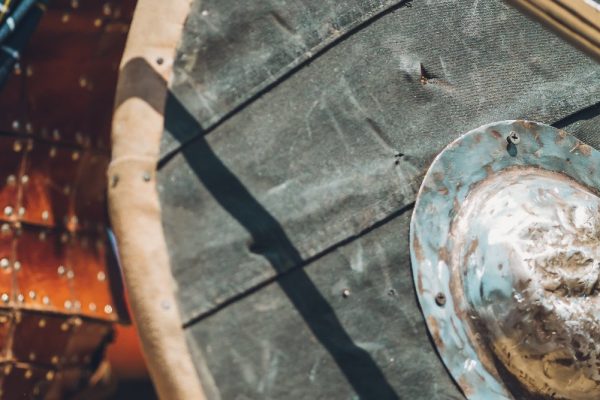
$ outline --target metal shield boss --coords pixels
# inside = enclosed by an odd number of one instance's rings
[[[451,374],[469,399],[508,399],[539,398],[581,400],[600,399],[600,197],[600,153],[567,133],[546,125],[524,121],[505,121],[483,126],[464,135],[446,147],[435,160],[427,173],[419,193],[412,219],[410,240],[413,274],[419,300],[431,335],[440,355]]]

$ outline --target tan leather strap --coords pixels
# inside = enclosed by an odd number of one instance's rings
[[[204,399],[204,394],[188,351],[174,294],[176,288],[170,271],[168,254],[162,229],[160,206],[156,189],[155,175],[160,139],[163,132],[163,114],[167,88],[165,84],[155,86],[157,73],[166,83],[170,79],[175,52],[190,5],[188,0],[139,0],[131,27],[123,59],[118,83],[112,133],[112,161],[109,167],[109,211],[117,239],[132,310],[152,379],[161,398],[172,400]],[[132,74],[132,65],[136,72]]]
[[[600,4],[590,0],[506,0],[510,3],[516,6],[553,29],[575,45],[598,60],[600,60]]]

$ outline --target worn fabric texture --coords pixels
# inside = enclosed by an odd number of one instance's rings
[[[161,399],[203,399],[204,396],[181,329],[181,321],[174,295],[176,287],[169,268],[169,261],[160,219],[160,206],[156,190],[155,172],[163,123],[163,112],[166,95],[166,85],[171,73],[175,47],[181,35],[182,25],[189,8],[188,1],[171,1],[139,0],[122,62],[118,84],[112,134],[112,160],[108,171],[110,216],[118,244],[131,306],[150,373]]]
[[[193,2],[175,62],[165,113],[165,129],[157,178],[164,230],[185,330],[200,376],[211,383],[211,397],[257,399],[295,398],[450,399],[462,397],[431,345],[414,293],[408,248],[408,223],[418,187],[431,160],[448,143],[469,130],[494,121],[523,118],[559,126],[598,147],[600,68],[594,61],[501,1],[315,1],[260,1],[207,0]]]

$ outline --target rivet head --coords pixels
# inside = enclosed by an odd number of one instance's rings
[[[10,299],[9,295],[6,293],[2,293],[0,296],[0,300],[4,303],[8,303]]]
[[[28,294],[29,298],[33,300],[36,299],[37,295],[35,291],[32,290],[28,292]]]
[[[42,318],[42,319],[39,320],[38,325],[40,328],[44,328],[46,325],[46,320]]]
[[[69,279],[73,279],[74,277],[74,272],[72,270],[68,270],[66,273],[67,278]]]
[[[13,174],[9,175],[8,174],[6,181],[7,185],[12,186],[14,186],[16,183],[16,179],[15,175],[11,175]]]
[[[13,144],[13,150],[16,152],[20,152],[22,149],[22,143],[19,141],[15,141]]]
[[[342,292],[342,296],[345,298],[349,297],[351,293],[349,289],[344,289]]]
[[[90,311],[95,312],[97,308],[95,303],[89,303],[88,307]]]
[[[10,263],[8,259],[7,258],[3,258],[1,259],[0,260],[0,268],[3,269],[7,269],[10,265]]]
[[[35,361],[36,357],[36,354],[34,352],[30,352],[29,356],[28,357],[30,361]]]
[[[111,305],[106,305],[104,308],[104,312],[107,314],[111,314],[113,311],[113,309]]]
[[[72,154],[72,160],[75,161],[79,160],[80,156],[80,153],[76,151],[75,150]]]
[[[4,209],[4,214],[7,216],[11,216],[13,213],[13,208],[10,206],[6,206]]]
[[[516,145],[520,143],[521,139],[519,134],[516,132],[512,131],[507,137],[507,141],[512,144]]]
[[[54,129],[52,132],[52,136],[54,140],[60,140],[61,136],[60,131],[58,129]]]
[[[65,322],[61,324],[61,330],[64,331],[68,331],[69,329],[69,324]]]
[[[20,122],[16,120],[12,122],[12,127],[14,130],[18,130],[20,127]]]
[[[24,376],[26,379],[30,379],[31,378],[33,374],[31,370],[29,370],[29,369],[25,371]]]
[[[43,211],[41,215],[42,219],[42,220],[47,221],[49,218],[49,212],[47,211]]]
[[[70,310],[72,307],[72,302],[70,300],[66,300],[64,303],[64,305],[65,309]]]
[[[446,297],[444,293],[440,292],[436,294],[435,299],[436,304],[441,307],[442,305],[443,307],[446,303]]]
[[[113,175],[111,178],[111,187],[116,187],[119,181],[119,176],[117,175]]]
[[[97,277],[98,281],[105,281],[106,279],[106,275],[103,271],[99,271],[101,272],[98,272]]]
[[[54,375],[55,376],[53,371],[48,371],[46,375],[46,379],[49,381],[52,381],[54,379]]]
[[[21,269],[21,265],[20,261],[15,261],[13,265],[15,271],[19,271]]]
[[[147,172],[147,171],[143,173],[143,179],[145,182],[149,182],[151,180],[151,176],[150,172]]]
[[[63,276],[65,274],[66,270],[67,269],[63,266],[61,265],[57,268],[57,272],[59,276]]]
[[[44,305],[48,305],[50,304],[50,300],[48,296],[43,296],[42,298],[42,302]]]
[[[23,175],[21,178],[21,183],[23,184],[27,184],[29,181],[29,176],[27,175]]]
[[[23,303],[25,300],[25,298],[23,294],[19,293],[17,296],[17,300],[19,303]]]
[[[23,207],[20,207],[18,210],[18,215],[22,217],[23,216],[25,215],[26,211],[27,210]]]
[[[11,229],[10,230],[10,225],[6,223],[5,223],[1,226],[0,230],[3,234],[7,234],[10,233]]]
[[[59,357],[55,355],[56,356],[52,356],[51,361],[51,362],[53,365],[57,365],[59,362]]]

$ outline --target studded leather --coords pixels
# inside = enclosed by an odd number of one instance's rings
[[[64,399],[87,387],[104,358],[104,349],[114,335],[114,324],[126,318],[122,311],[122,293],[118,293],[120,275],[111,262],[107,237],[106,190],[106,171],[110,156],[110,123],[119,62],[123,49],[135,1],[58,0],[52,1],[18,66],[0,96],[0,258],[0,394],[2,399],[31,398]]]

